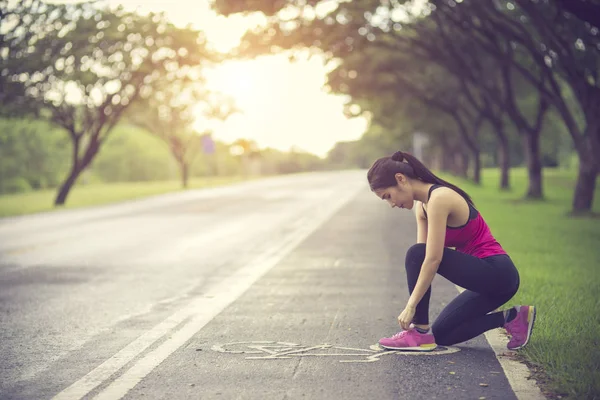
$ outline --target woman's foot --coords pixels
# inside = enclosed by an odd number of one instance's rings
[[[516,310],[516,316],[504,325],[504,327],[511,338],[507,346],[508,350],[515,350],[523,348],[529,341],[534,326],[536,314],[536,310],[534,306],[517,306],[513,308]]]
[[[429,333],[420,333],[415,329],[411,329],[406,331],[402,331],[389,338],[384,338],[380,339],[379,344],[386,349],[396,350],[417,351],[433,351],[437,346],[433,335]]]

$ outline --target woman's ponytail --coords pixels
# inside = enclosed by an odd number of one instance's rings
[[[391,157],[391,158],[393,161],[402,162],[404,161],[404,153],[400,152],[402,151],[396,151]]]

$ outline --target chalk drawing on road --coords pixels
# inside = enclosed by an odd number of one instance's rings
[[[432,356],[452,354],[461,350],[459,348],[438,346],[436,350],[428,352],[386,350],[382,348],[377,344],[372,345],[367,349],[354,348],[325,344],[310,346],[286,342],[264,341],[250,341],[246,342],[235,342],[223,344],[216,344],[212,346],[212,350],[223,353],[238,354],[245,354],[247,360],[257,360],[290,359],[296,357],[353,357],[353,359],[343,359],[338,361],[344,363],[363,363],[379,361],[381,356],[394,355],[423,356]]]

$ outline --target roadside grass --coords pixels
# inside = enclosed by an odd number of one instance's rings
[[[600,217],[569,217],[576,175],[574,171],[544,170],[544,190],[546,199],[542,201],[522,200],[526,187],[526,170],[514,168],[511,172],[512,189],[507,192],[498,191],[499,172],[495,170],[484,170],[481,187],[450,176],[444,176],[448,181],[458,184],[470,194],[490,226],[493,234],[508,252],[518,268],[521,276],[521,285],[518,294],[506,305],[530,304],[536,306],[538,311],[534,333],[528,346],[519,353],[534,371],[543,370],[535,377],[542,380],[542,388],[555,399],[559,396],[575,399],[600,399]],[[600,181],[595,192],[594,212],[600,212]]]
[[[180,181],[141,182],[95,183],[84,185],[76,185],[70,193],[64,206],[56,208],[52,205],[57,192],[56,188],[52,189],[5,195],[0,196],[0,217],[12,216],[36,213],[58,209],[67,209],[105,204],[183,190]],[[192,189],[225,185],[245,180],[243,176],[231,176],[227,177],[210,177],[190,179],[188,187]]]

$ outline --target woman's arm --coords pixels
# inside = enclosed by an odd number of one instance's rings
[[[416,307],[430,286],[436,273],[443,256],[447,220],[449,215],[452,202],[451,194],[442,189],[438,189],[433,193],[428,203],[426,239],[426,253],[416,285],[408,301],[408,307]]]

